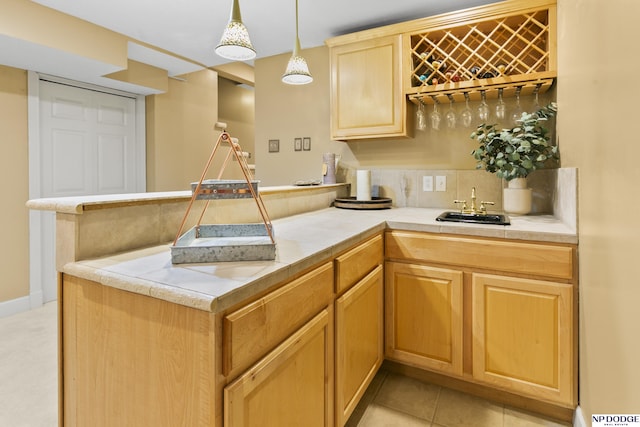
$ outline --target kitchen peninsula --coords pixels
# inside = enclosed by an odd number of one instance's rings
[[[390,366],[420,368],[488,391],[489,396],[566,419],[576,405],[575,320],[574,302],[577,285],[577,237],[576,230],[551,215],[512,217],[511,227],[439,223],[434,220],[443,209],[402,208],[374,211],[343,210],[329,207],[334,198],[346,196],[348,187],[342,184],[309,188],[282,187],[260,190],[273,220],[276,243],[276,260],[172,265],[169,245],[190,196],[184,192],[34,200],[27,203],[30,208],[57,211],[57,267],[60,273],[60,425],[190,425],[209,426],[284,425],[343,426],[385,357]],[[517,316],[509,307],[544,316],[543,326],[523,330],[536,335],[534,345],[523,339],[508,343],[512,348],[497,355],[495,341],[483,340],[489,327],[501,339],[510,333],[503,316]],[[232,217],[244,223],[254,219],[240,201],[213,207],[204,222],[220,222]],[[419,320],[440,322],[417,329],[435,336],[433,343],[404,334],[402,326]],[[400,307],[400,303],[427,285],[427,304],[438,313],[425,316],[422,301]],[[543,360],[521,367],[530,352]],[[540,340],[551,336],[550,348],[540,348]],[[511,320],[518,327],[525,326],[519,317]]]

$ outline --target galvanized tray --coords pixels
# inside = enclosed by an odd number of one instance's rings
[[[210,179],[208,180],[203,180],[195,199],[229,199],[252,198],[254,193],[257,196],[259,180],[252,180],[250,188],[248,181],[244,180],[228,180]],[[191,183],[192,192],[195,192],[198,186],[198,182]],[[251,186],[253,189],[253,193],[251,190]]]
[[[250,224],[220,224],[195,226],[182,235],[171,248],[172,264],[217,262],[222,261],[275,260],[275,244],[271,239],[264,223],[252,223]],[[270,230],[273,235],[273,230],[270,225]]]

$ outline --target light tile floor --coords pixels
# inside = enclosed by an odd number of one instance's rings
[[[571,423],[563,423],[453,390],[381,370],[367,390],[360,403],[347,423],[347,427],[416,427],[420,426],[443,427],[498,427],[571,426]]]
[[[23,427],[57,427],[57,303],[51,302],[37,309],[0,319],[0,426]],[[570,426],[497,404],[458,392],[380,370],[348,422],[347,427],[408,427],[421,426],[444,427],[501,427]]]

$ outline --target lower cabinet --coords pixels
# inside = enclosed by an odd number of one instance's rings
[[[342,427],[346,422],[374,377],[383,361],[383,281],[382,264],[376,268],[337,300],[335,304],[336,332],[336,426]]]
[[[472,274],[473,310],[473,378],[518,393],[522,393],[569,405],[573,403],[572,383],[575,373],[573,367],[573,286],[568,284],[483,274]]]
[[[383,276],[383,237],[378,234],[354,246],[340,255],[252,302],[224,315],[222,322],[222,373],[230,382],[224,386],[223,396],[224,427],[344,426],[383,362],[384,317]]]
[[[577,402],[576,318],[577,246],[410,232],[386,231],[384,245],[386,260],[383,274],[383,240],[379,234],[231,312],[211,313],[110,287],[65,274],[61,276],[61,366],[61,426],[118,425],[261,427],[343,427],[385,358],[468,382],[573,410]]]
[[[385,265],[385,355],[389,359],[556,406],[573,409],[577,403],[576,317],[575,307],[577,259],[575,246],[482,238],[450,236],[426,233],[388,231],[386,235],[385,246],[387,261]]]
[[[385,264],[386,288],[386,356],[390,359],[416,366],[462,376],[463,356],[462,342],[463,336],[462,306],[463,273],[459,271],[406,263],[389,262]]]
[[[333,426],[333,313],[329,306],[224,389],[224,426],[229,427],[250,427],[315,426],[322,427]]]

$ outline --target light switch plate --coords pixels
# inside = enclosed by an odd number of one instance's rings
[[[436,176],[435,185],[436,183],[436,191],[446,191],[446,176]]]
[[[423,176],[423,191],[426,192],[432,192],[433,190],[433,176]]]

